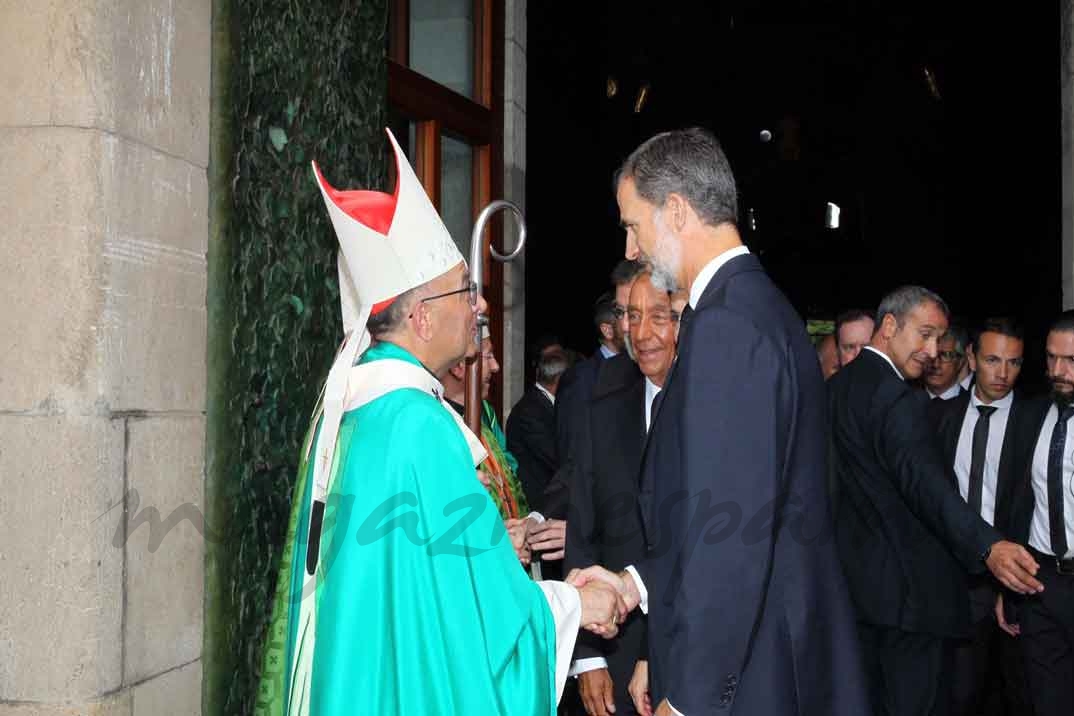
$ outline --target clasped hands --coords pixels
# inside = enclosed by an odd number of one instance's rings
[[[618,628],[628,615],[640,602],[640,594],[630,574],[626,571],[617,574],[595,565],[584,569],[574,569],[567,576],[565,581],[578,589],[581,598],[582,614],[581,624],[586,630],[605,638],[613,638],[618,632]]]

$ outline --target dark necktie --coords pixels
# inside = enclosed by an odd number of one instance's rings
[[[656,420],[657,414],[665,394],[665,390],[660,390],[654,397],[650,407],[649,426],[648,428],[650,431]]]
[[[694,312],[694,310],[688,302],[681,312],[679,321],[680,323],[680,330],[688,324],[692,317]]]
[[[1049,450],[1047,475],[1050,537],[1053,554],[1060,558],[1064,558],[1068,548],[1066,537],[1062,488],[1067,421],[1074,415],[1074,407],[1068,406],[1059,409],[1057,405],[1058,418],[1053,430]]]
[[[968,496],[969,505],[977,514],[981,514],[985,459],[986,459],[990,417],[996,410],[994,406],[978,405],[979,415],[973,433],[972,441],[971,466],[969,475]]]

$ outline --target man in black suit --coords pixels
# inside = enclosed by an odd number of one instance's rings
[[[638,367],[628,373],[602,370],[590,404],[590,443],[579,472],[572,483],[566,568],[570,569],[599,564],[618,571],[644,558],[645,546],[637,504],[641,457],[655,402],[673,362],[679,311],[684,298],[676,310],[668,292],[654,287],[647,272],[639,276],[631,289],[627,311],[629,327],[625,342]],[[588,716],[608,716],[610,706],[618,716],[637,713],[627,689],[639,659],[645,659],[641,652],[645,626],[643,616],[634,612],[620,628],[617,638],[610,640],[580,638],[572,671],[579,676],[579,688]]]
[[[1046,364],[1052,387],[1050,399],[1037,403],[1030,446],[1031,453],[1030,468],[1018,485],[1011,518],[1011,536],[1027,545],[1040,564],[1038,576],[1044,587],[1043,591],[1029,596],[1006,596],[1007,601],[1015,601],[1013,613],[1004,615],[1002,596],[996,610],[1002,627],[1016,635],[1022,652],[1030,697],[1036,716],[1069,716],[1074,702],[1074,438],[1073,429],[1074,401],[1074,311],[1067,311],[1052,325],[1046,340]]]
[[[960,383],[963,371],[968,364],[967,347],[969,342],[967,330],[960,323],[952,323],[939,341],[936,354],[924,374],[922,380],[926,394],[930,400],[930,419],[937,421],[944,408],[945,403],[967,392]]]
[[[987,522],[1004,534],[1008,534],[1011,502],[1016,484],[1026,471],[1034,424],[1030,419],[1029,401],[1013,389],[1022,368],[1024,342],[1021,328],[1009,319],[995,318],[985,321],[975,341],[971,344],[966,356],[978,377],[972,389],[945,403],[937,423],[943,457],[951,481],[965,501]],[[957,716],[988,716],[1005,713],[1028,714],[1017,645],[998,628],[993,612],[998,586],[988,573],[970,576],[971,638],[956,645],[950,674],[953,712]]]
[[[877,313],[879,323],[870,345],[828,383],[831,463],[837,495],[836,540],[859,620],[859,630],[875,714],[925,716],[949,713],[949,681],[940,677],[950,665],[952,639],[969,637],[970,614],[966,573],[983,574],[987,568],[1006,585],[1020,591],[1036,590],[1036,563],[1021,546],[1007,541],[962,499],[950,481],[927,412],[926,394],[905,382],[920,377],[936,357],[938,341],[947,331],[949,310],[939,296],[921,287],[905,286],[883,298]]]
[[[833,542],[826,490],[823,380],[802,320],[743,244],[736,228],[737,192],[730,165],[714,137],[703,129],[662,133],[643,143],[626,161],[617,177],[617,197],[629,258],[641,257],[653,266],[653,281],[660,287],[689,289],[689,304],[681,318],[678,359],[667,381],[644,454],[640,498],[647,557],[618,575],[592,568],[570,576],[575,583],[598,577],[617,584],[626,601],[647,611],[651,695],[657,714],[737,714],[859,716],[868,710],[851,607]]]
[[[557,466],[555,413],[554,406],[560,380],[567,368],[567,358],[563,350],[553,347],[541,353],[537,360],[535,383],[514,406],[506,423],[507,448],[515,457],[518,463],[518,476],[531,510],[544,512],[544,492]]]
[[[547,488],[545,497],[546,517],[565,518],[569,497],[569,485],[575,472],[579,447],[588,445],[588,406],[598,374],[606,363],[619,363],[615,371],[630,370],[630,358],[624,352],[624,338],[627,328],[625,309],[631,287],[641,267],[634,261],[620,261],[613,270],[611,278],[614,289],[599,300],[595,306],[594,323],[600,337],[599,349],[589,358],[575,365],[561,380],[556,406],[557,454],[559,465]]]
[[[557,409],[557,447],[562,461],[566,461],[575,446],[584,440],[584,425],[587,421],[586,407],[591,397],[602,362],[621,354],[624,349],[624,337],[627,330],[626,315],[626,305],[631,287],[641,268],[635,261],[619,261],[610,276],[614,290],[601,296],[594,306],[594,325],[599,337],[598,350],[589,358],[573,367],[562,379],[560,399]]]

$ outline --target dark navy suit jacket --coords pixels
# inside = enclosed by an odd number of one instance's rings
[[[816,355],[801,319],[751,254],[730,259],[711,279],[693,313],[680,327],[679,357],[664,390],[665,397],[653,423],[643,462],[640,499],[648,556],[636,566],[648,591],[651,691],[654,705],[666,698],[685,716],[720,713],[780,716],[785,714],[855,716],[870,712],[861,667],[854,615],[833,542],[827,492],[825,392]]]

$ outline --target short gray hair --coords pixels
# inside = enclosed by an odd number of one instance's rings
[[[568,359],[564,351],[558,350],[548,350],[542,354],[538,360],[536,370],[536,379],[538,383],[546,386],[552,384],[565,373],[568,368]]]
[[[737,224],[737,189],[730,165],[717,139],[706,130],[697,127],[658,134],[646,141],[631,153],[616,173],[614,184],[616,191],[621,180],[631,178],[639,196],[656,207],[662,207],[672,192],[683,196],[705,225]]]
[[[882,300],[877,310],[875,322],[878,328],[882,322],[884,317],[890,314],[895,318],[897,326],[901,328],[909,314],[920,305],[927,303],[933,303],[942,311],[946,319],[950,320],[950,311],[945,301],[937,294],[923,287],[914,285],[907,285],[898,288],[886,295]]]
[[[411,312],[412,305],[420,290],[425,284],[407,291],[397,296],[389,306],[376,314],[369,317],[367,321],[366,326],[373,339],[377,339],[395,332],[401,328]]]

